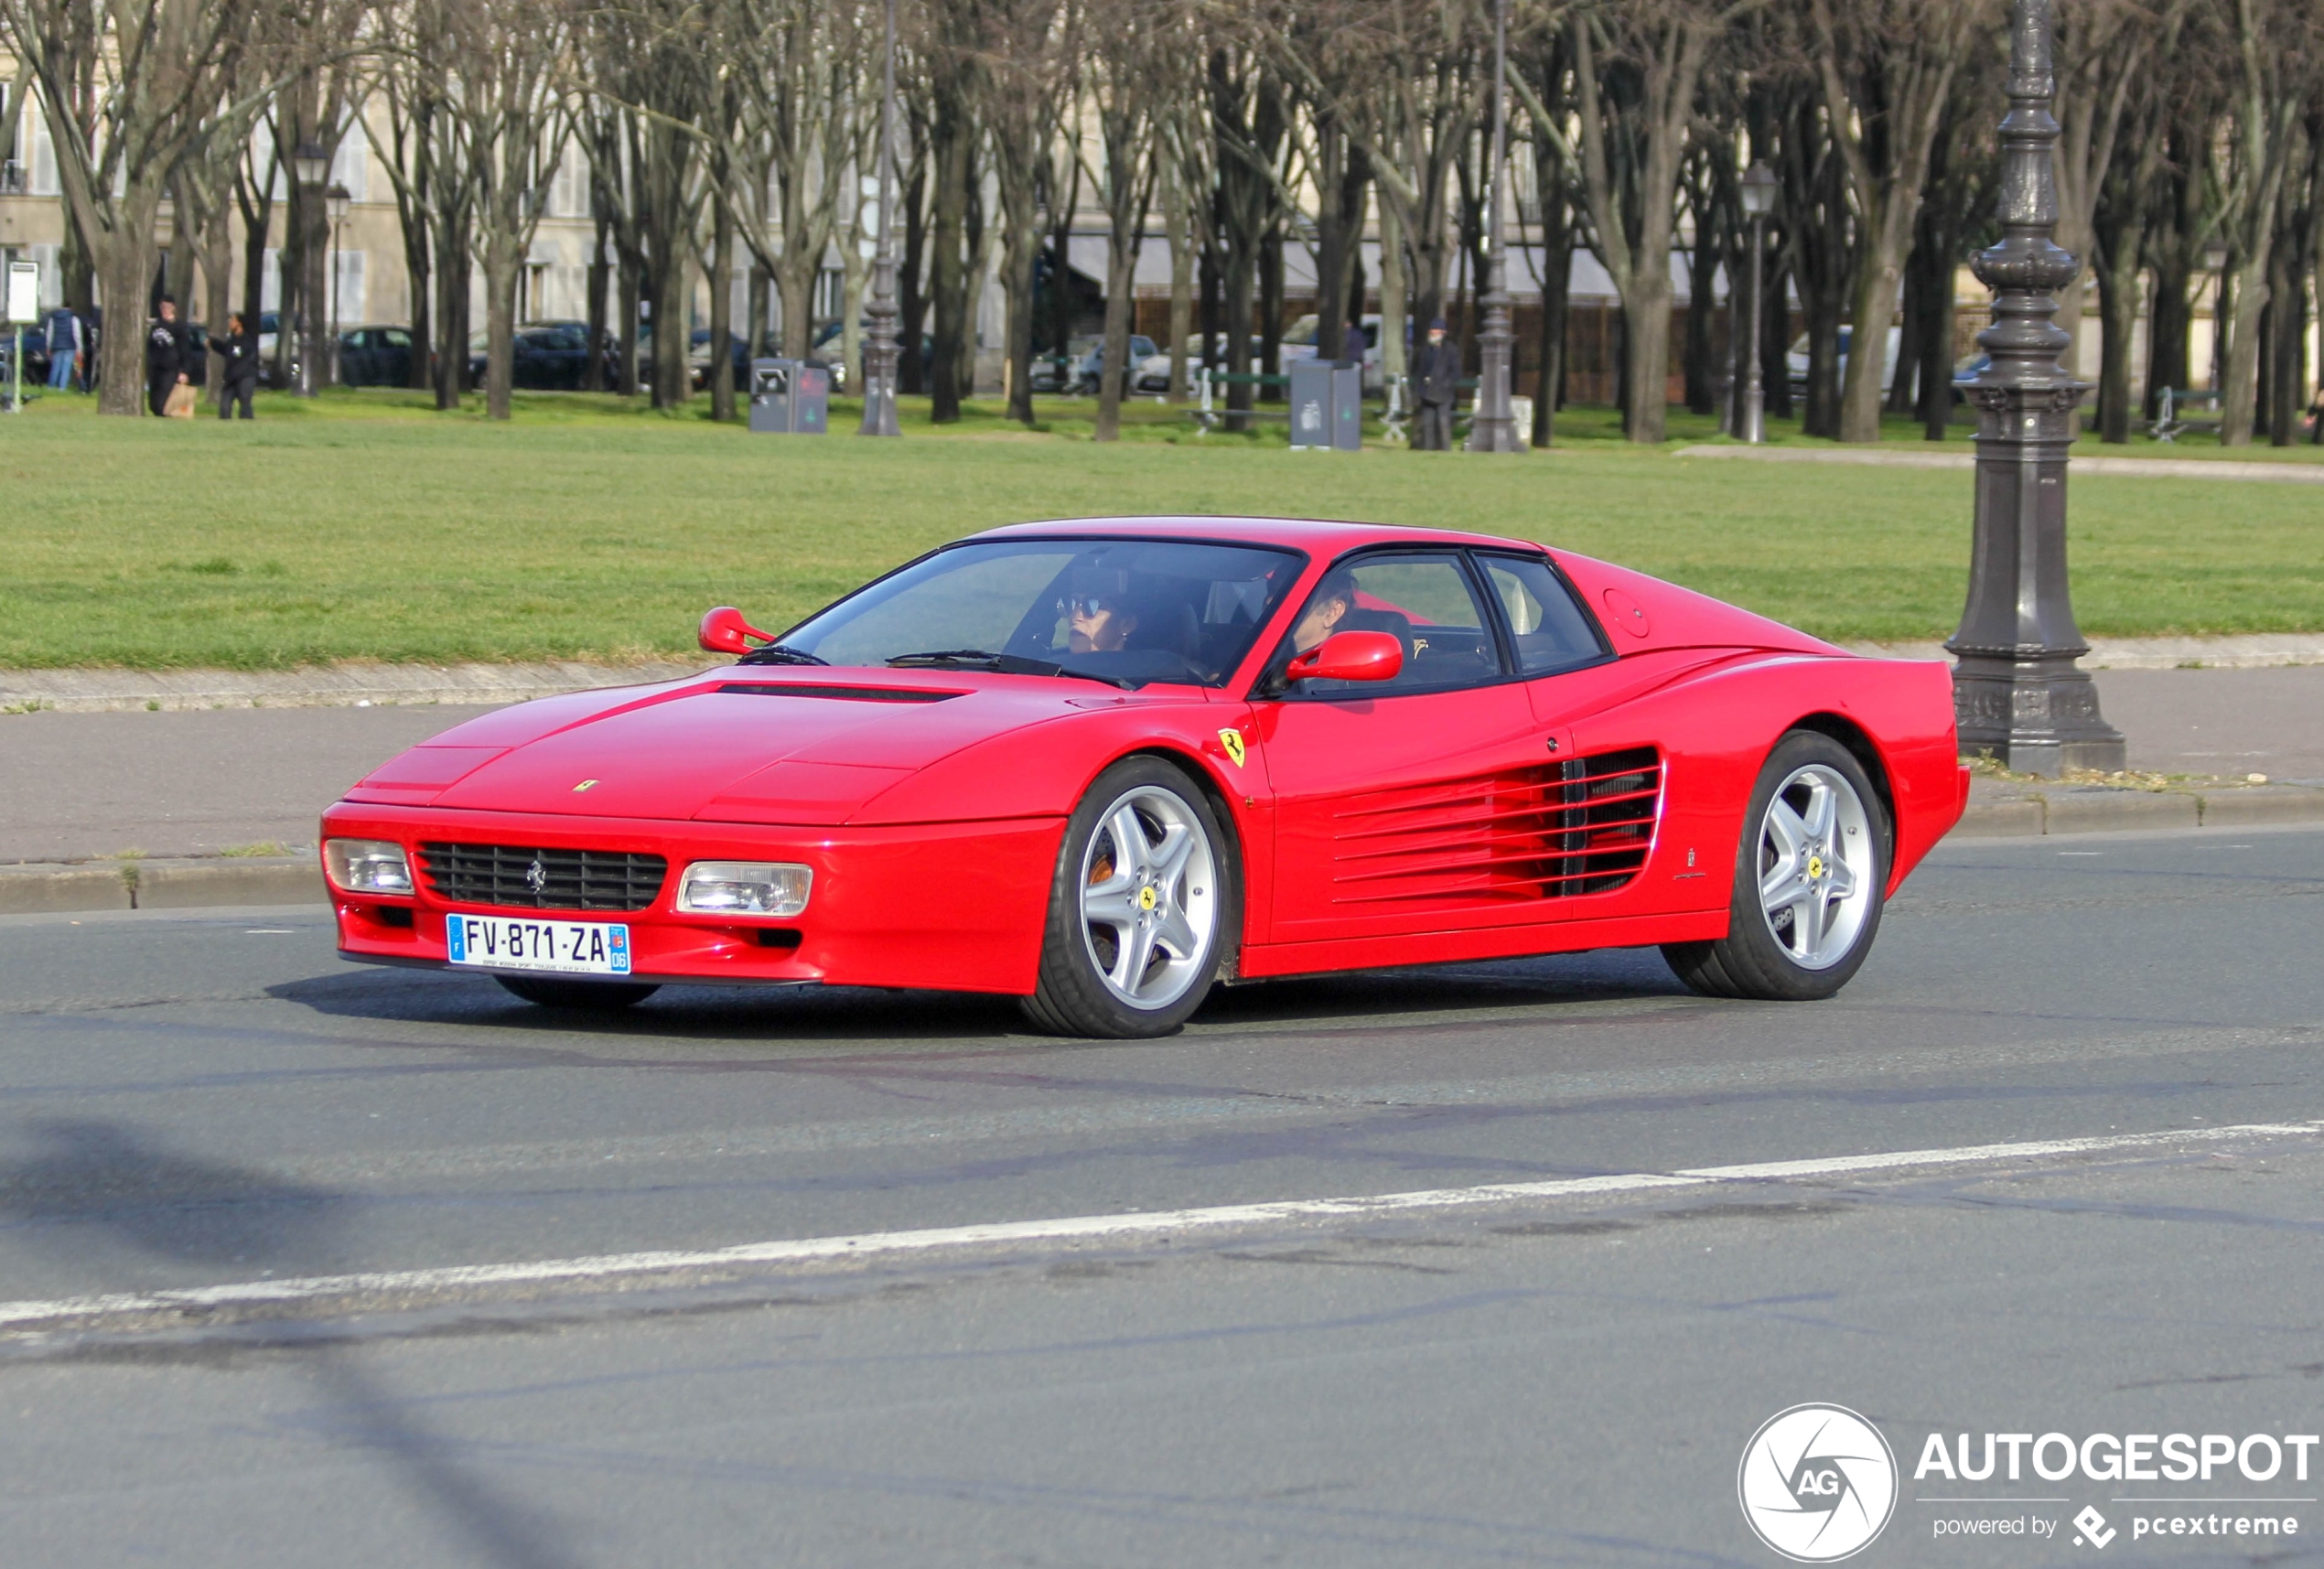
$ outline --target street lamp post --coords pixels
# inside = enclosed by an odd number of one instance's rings
[[[2052,116],[2051,0],[2011,0],[2010,109],[2001,124],[2003,160],[1999,210],[2003,239],[1973,259],[1974,274],[1994,291],[1993,323],[1977,336],[1991,362],[1969,391],[1979,410],[1974,543],[1968,597],[1960,627],[1946,646],[1957,658],[1953,682],[1960,745],[2019,771],[2055,776],[2069,767],[2116,771],[2125,765],[2125,739],[2101,716],[2096,687],[2075,662],[2089,650],[2071,611],[2066,557],[2067,450],[2078,434],[2078,406],[2088,389],[2058,363],[2071,339],[2050,319],[2059,307],[2054,293],[2077,276],[2077,260],[2053,242],[2058,210],[2053,151],[2060,129]]]
[[[1750,252],[1748,268],[1748,314],[1744,343],[1745,365],[1740,414],[1737,433],[1745,443],[1756,445],[1764,442],[1764,391],[1761,363],[1762,281],[1765,222],[1774,209],[1779,188],[1777,180],[1764,162],[1755,159],[1739,179],[1741,203],[1748,220]]]
[[[858,435],[900,436],[895,400],[898,355],[897,269],[893,241],[893,161],[895,105],[896,0],[887,0],[885,48],[878,160],[877,235],[869,311],[871,329],[864,350],[865,402]]]
[[[301,194],[299,215],[304,262],[297,323],[299,357],[296,392],[303,397],[317,396],[323,288],[324,247],[316,243],[326,215],[323,209],[323,186],[331,162],[328,149],[309,141],[296,146],[293,162]]]
[[[1505,59],[1507,0],[1496,0],[1493,123],[1485,209],[1487,269],[1478,395],[1467,449],[1476,452],[1514,452],[1522,449],[1511,406],[1512,331],[1506,282],[1506,248],[1502,217],[1506,129]]]
[[[340,277],[339,254],[343,247],[343,224],[351,201],[351,194],[343,184],[333,182],[327,193],[327,203],[331,230],[331,247],[329,273],[329,315],[328,332],[329,350],[327,380],[334,385],[338,381],[340,332]]]

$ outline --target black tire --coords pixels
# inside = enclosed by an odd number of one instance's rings
[[[545,1007],[585,1012],[609,1013],[624,1010],[648,998],[660,989],[658,984],[605,983],[498,975],[493,978],[507,991],[524,1001]]]
[[[1184,771],[1155,757],[1137,757],[1114,764],[1094,781],[1067,823],[1053,881],[1036,992],[1019,1003],[1029,1022],[1049,1034],[1097,1038],[1150,1038],[1172,1033],[1202,1005],[1225,960],[1238,950],[1241,930],[1241,889],[1235,851],[1201,790]],[[1118,940],[1108,950],[1109,932],[1093,928],[1084,904],[1084,887],[1094,887],[1093,866],[1114,872],[1110,822],[1134,800],[1175,814],[1202,839],[1174,882],[1145,908],[1165,921],[1172,909],[1197,940],[1184,955],[1167,948],[1167,938],[1153,937],[1155,961],[1145,973],[1160,989],[1178,988],[1150,1005],[1132,1001],[1118,991],[1098,956],[1110,951],[1126,972]],[[1191,908],[1208,900],[1209,930],[1203,933]],[[1196,867],[1206,857],[1210,876],[1200,879]]]
[[[1728,934],[1714,941],[1664,944],[1662,951],[1679,979],[1699,994],[1723,998],[1796,1002],[1826,999],[1840,991],[1861,967],[1877,936],[1891,851],[1891,832],[1881,799],[1856,757],[1840,743],[1818,732],[1792,731],[1781,739],[1763,767],[1744,815],[1732,883]],[[1842,846],[1847,874],[1869,888],[1860,908],[1841,908],[1854,928],[1819,963],[1806,963],[1776,931],[1778,916],[1805,919],[1803,906],[1770,915],[1761,894],[1761,877],[1776,872],[1779,856],[1769,843],[1770,813],[1778,790],[1803,770],[1820,770],[1825,789],[1835,777],[1853,795],[1856,816],[1852,820],[1844,799],[1834,790],[1834,822],[1827,837]],[[1818,893],[1820,923],[1832,906]],[[1791,794],[1812,791],[1813,786],[1794,785]],[[1787,923],[1793,942],[1800,941],[1799,929]],[[1868,840],[1859,850],[1849,839]]]

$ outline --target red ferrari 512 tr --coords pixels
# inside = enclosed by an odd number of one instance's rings
[[[692,679],[533,701],[468,722],[387,762],[324,814],[322,853],[348,959],[473,970],[543,1005],[618,1008],[667,983],[847,984],[1013,994],[1039,1026],[1085,1037],[1151,1037],[1176,1028],[1218,981],[1651,944],[1700,993],[1796,1001],[1834,994],[1865,961],[1887,896],[1959,817],[1966,797],[1945,666],[1858,657],[1755,615],[1640,574],[1522,541],[1364,524],[1235,518],[1130,518],[1045,522],[989,531],[909,562],[776,638],[721,608],[704,618],[703,647],[736,658]]]

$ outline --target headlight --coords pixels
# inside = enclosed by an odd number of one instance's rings
[[[802,865],[721,862],[690,864],[683,876],[676,908],[685,912],[793,917],[802,913],[807,905],[812,883],[812,868]]]
[[[407,896],[414,890],[404,849],[395,843],[349,839],[328,839],[324,845],[325,865],[331,882],[345,892]]]

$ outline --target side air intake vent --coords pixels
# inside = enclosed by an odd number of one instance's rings
[[[1513,903],[1614,891],[1631,882],[1646,861],[1659,813],[1662,779],[1657,750],[1644,747],[1388,792],[1339,816],[1336,826],[1333,903],[1343,908],[1410,901],[1464,903],[1505,900]]]

